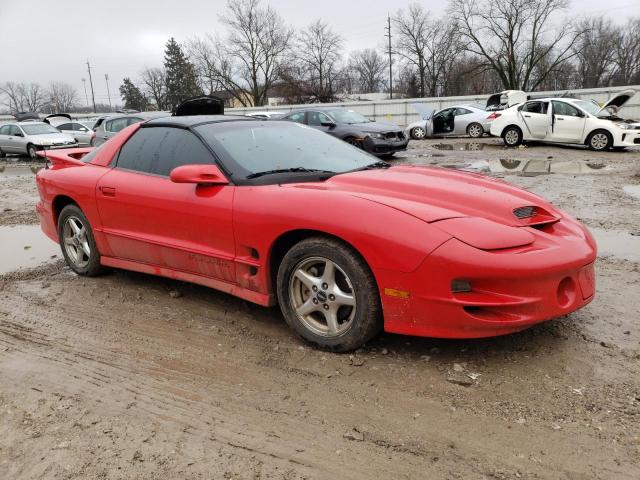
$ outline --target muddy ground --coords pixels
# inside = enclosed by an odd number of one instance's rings
[[[461,140],[411,142],[409,151],[396,160],[466,168],[497,176],[546,197],[593,229],[605,247],[597,264],[597,298],[583,310],[515,335],[485,340],[451,341],[384,335],[351,356],[312,350],[288,330],[277,309],[265,309],[206,288],[119,270],[98,278],[79,278],[46,252],[47,263],[38,268],[24,268],[0,275],[0,477],[10,479],[58,478],[231,479],[640,479],[640,262],[636,248],[640,227],[640,151],[596,153],[577,148],[540,146],[505,151],[495,139],[483,139],[480,146]],[[0,230],[36,222],[33,208],[37,195],[30,163],[20,170],[14,157],[0,166]],[[26,236],[22,250],[35,242]],[[504,172],[505,166],[524,172]]]

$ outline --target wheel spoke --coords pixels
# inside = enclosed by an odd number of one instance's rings
[[[327,323],[327,327],[330,333],[334,333],[338,332],[339,328],[338,320],[337,315],[337,309],[332,308],[323,312]]]
[[[87,241],[86,240],[81,242],[81,246],[83,251],[86,255],[88,257],[90,257],[90,248]]]
[[[73,231],[75,237],[76,236],[80,235],[81,229],[77,224],[75,220],[76,219],[70,218],[68,221],[70,227]]]
[[[302,270],[303,269],[298,269],[295,273],[295,277],[301,282],[309,289],[310,289],[319,282],[319,279]]]
[[[336,288],[333,293],[335,297],[335,303],[339,306],[355,306],[355,299],[353,295],[349,293],[344,292]]]
[[[335,265],[329,260],[325,261],[325,266],[323,274],[321,278],[322,282],[327,284],[330,286],[335,285]]]
[[[304,316],[308,315],[313,312],[317,310],[318,310],[318,305],[313,302],[313,297],[309,297],[306,302],[296,309],[296,313],[299,315]]]

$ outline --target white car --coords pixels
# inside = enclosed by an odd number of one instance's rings
[[[284,116],[286,112],[280,111],[256,111],[254,112],[250,112],[245,114],[245,116],[249,116],[255,118],[269,120],[267,119],[277,118],[281,116]]]
[[[483,107],[475,105],[459,105],[449,106],[437,111],[427,105],[415,103],[410,105],[421,115],[422,119],[407,126],[405,130],[407,135],[416,140],[421,140],[428,137],[455,136],[467,135],[473,138],[478,138],[489,131],[490,123],[487,119],[489,114]]]
[[[626,90],[611,98],[602,108],[594,101],[560,97],[531,99],[523,103],[492,114],[495,117],[491,125],[491,135],[502,137],[506,146],[513,147],[518,146],[524,141],[538,141],[556,143],[585,145],[594,150],[601,151],[613,148],[640,146],[640,122],[621,119],[616,112],[635,95],[636,90]]]

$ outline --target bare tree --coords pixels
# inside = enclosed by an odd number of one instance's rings
[[[219,37],[205,39],[209,44],[209,54],[206,59],[209,63],[205,64],[208,77],[211,82],[219,85],[238,100],[243,106],[267,104],[269,90],[278,77],[280,65],[294,32],[271,6],[262,7],[259,0],[228,0],[226,13],[220,17],[221,22],[228,27],[228,36],[223,40]]]
[[[166,75],[164,69],[155,67],[156,68],[145,68],[141,73],[141,81],[147,98],[152,99],[156,106],[157,110],[163,110],[167,108],[166,101]]]
[[[26,83],[7,82],[0,87],[0,93],[4,94],[5,98],[4,104],[7,106],[9,111],[14,112],[26,111],[33,112],[41,111],[46,104],[47,99],[44,91],[40,85],[35,83],[25,84]]]
[[[565,21],[560,28],[552,28],[549,21],[552,16],[567,9],[569,0],[450,0],[449,10],[453,19],[457,22],[461,39],[465,42],[465,49],[483,60],[484,64],[494,70],[500,78],[504,88],[513,89],[533,90],[544,81],[549,73],[576,55],[574,47],[584,33]],[[546,68],[540,68],[544,61]]]
[[[581,80],[580,87],[586,88],[608,86],[615,71],[615,51],[619,38],[619,31],[610,20],[599,17],[583,19],[578,25],[584,33],[575,44],[573,48],[576,56],[576,67]]]
[[[67,83],[61,82],[52,82],[50,85],[47,93],[49,101],[49,108],[52,113],[57,112],[68,112],[73,110],[78,103],[78,95],[76,89]]]
[[[618,36],[614,49],[615,51],[614,55],[616,67],[615,83],[619,85],[627,85],[640,83],[640,18],[633,18],[628,21],[627,25],[620,30]]]
[[[385,76],[388,65],[387,61],[377,50],[371,49],[365,49],[352,52],[350,57],[349,64],[355,75],[358,88],[361,93],[371,93],[380,91],[383,87],[386,78]]]
[[[343,45],[343,38],[338,34],[333,32],[327,23],[319,19],[298,33],[294,54],[300,63],[305,74],[305,86],[313,100],[321,102],[332,102],[335,98],[335,88],[334,83],[337,74],[341,68],[341,61]]]
[[[422,98],[427,95],[436,96],[445,88],[443,81],[460,53],[456,24],[448,20],[431,19],[428,12],[418,3],[409,4],[407,11],[399,10],[394,19],[394,23],[396,32],[394,50],[403,60],[416,69],[419,85],[419,94]]]

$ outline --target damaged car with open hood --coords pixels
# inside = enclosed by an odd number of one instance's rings
[[[632,88],[618,92],[601,107],[596,101],[564,97],[532,98],[523,103],[501,111],[491,124],[491,134],[502,138],[506,146],[515,147],[527,141],[536,141],[553,143],[585,145],[593,150],[600,151],[611,149],[622,149],[626,147],[640,146],[640,121],[621,118],[619,111],[637,93]]]

